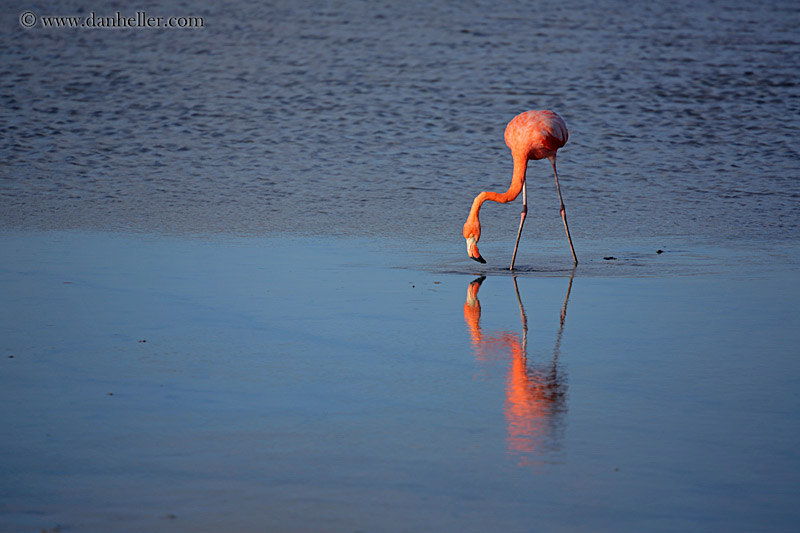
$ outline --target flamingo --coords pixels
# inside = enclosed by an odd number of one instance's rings
[[[575,265],[578,263],[568,227],[566,213],[560,189],[556,167],[556,158],[557,150],[565,145],[568,139],[568,131],[564,120],[555,112],[547,110],[529,110],[518,115],[510,121],[505,130],[505,141],[512,153],[514,165],[511,185],[505,193],[483,191],[475,197],[468,217],[463,228],[463,235],[466,240],[468,256],[481,263],[486,263],[485,259],[480,255],[477,246],[481,231],[479,212],[482,205],[486,200],[504,203],[514,201],[522,190],[523,196],[523,207],[510,267],[513,271],[520,238],[527,211],[526,173],[528,161],[548,158],[552,164],[560,205],[560,210]]]

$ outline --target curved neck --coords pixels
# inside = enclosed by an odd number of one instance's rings
[[[528,160],[526,156],[519,156],[514,154],[514,165],[512,179],[509,189],[504,193],[500,193],[489,191],[484,191],[478,194],[473,201],[468,220],[477,219],[482,205],[485,201],[494,201],[500,203],[506,203],[515,200],[521,191],[524,184]]]

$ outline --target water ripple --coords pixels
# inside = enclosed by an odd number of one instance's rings
[[[357,2],[344,0],[326,7],[299,8],[290,3],[197,5],[208,23],[204,30],[179,32],[30,30],[15,27],[0,37],[4,49],[0,80],[0,152],[5,163],[0,174],[0,223],[3,227],[84,228],[269,234],[283,232],[424,236],[433,240],[457,238],[473,196],[482,189],[505,190],[512,165],[502,137],[506,121],[525,108],[553,108],[566,117],[571,141],[560,153],[560,174],[575,236],[691,235],[719,239],[798,237],[800,97],[797,90],[800,11],[789,2],[766,6],[735,0],[715,4],[639,5],[571,1],[524,11],[514,3],[476,2],[456,7],[443,2],[379,3],[367,11]],[[560,235],[557,207],[547,163],[530,164],[531,220],[540,236]],[[504,235],[518,216],[518,208],[492,206],[483,212],[486,235]],[[81,5],[67,1],[58,10],[80,12]]]

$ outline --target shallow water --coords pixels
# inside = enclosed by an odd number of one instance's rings
[[[796,393],[798,326],[798,268],[766,270],[718,257],[717,271],[693,275],[583,275],[581,271],[512,277],[488,275],[475,293],[476,278],[419,260],[397,269],[396,255],[372,240],[268,239],[193,239],[57,232],[3,235],[0,416],[10,432],[2,444],[2,522],[8,532],[60,527],[65,531],[374,530],[790,530],[798,519],[796,505],[800,408]]]
[[[797,83],[800,10],[792,1],[762,5],[736,0],[656,6],[615,2],[369,3],[342,1],[324,3],[170,3],[146,8],[153,15],[201,15],[206,27],[198,30],[77,30],[10,27],[0,34],[0,392],[0,418],[9,435],[0,444],[0,531],[547,530],[793,530],[800,519],[796,506],[800,404],[798,400],[798,230],[800,102]],[[507,269],[521,205],[488,205],[482,210],[484,266],[467,259],[460,230],[475,193],[507,188],[512,161],[502,139],[505,125],[518,111],[554,108],[570,126],[570,141],[559,153],[559,173],[580,266],[572,268],[549,166],[545,161],[529,165],[531,205],[514,276]],[[86,15],[85,3],[37,3],[37,14]],[[89,6],[100,15],[112,15],[119,7]],[[3,6],[5,20],[17,21],[17,8]]]

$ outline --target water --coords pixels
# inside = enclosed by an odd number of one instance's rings
[[[154,16],[203,16],[204,29],[24,29],[16,23],[24,7],[0,7],[8,26],[0,38],[0,420],[9,431],[0,444],[0,531],[511,530],[793,531],[800,518],[796,507],[800,405],[796,391],[799,302],[798,230],[800,101],[798,85],[800,8],[790,1],[761,5],[740,1],[654,5],[607,2],[362,3],[347,0],[321,3],[166,3],[146,8]],[[566,118],[571,139],[559,153],[559,173],[580,266],[573,270],[548,163],[529,165],[530,208],[514,277],[507,269],[521,204],[484,206],[481,250],[489,265],[468,260],[460,228],[478,191],[507,189],[512,163],[502,132],[516,112],[551,108]],[[129,14],[122,5],[65,2],[29,6],[39,15]]]
[[[9,430],[1,445],[0,522],[6,532],[54,529],[81,531],[360,530],[744,530],[791,530],[796,522],[798,412],[796,347],[800,337],[797,308],[798,269],[757,272],[749,265],[730,261],[724,273],[638,277],[569,273],[485,278],[475,295],[475,276],[393,267],[397,255],[367,239],[207,239],[88,233],[24,232],[4,236],[0,287],[4,303],[0,311],[0,418]]]
[[[516,2],[370,4],[369,9],[360,2],[192,4],[166,3],[160,12],[203,15],[206,28],[195,30],[78,30],[11,27],[2,36],[2,188],[0,222],[6,227],[79,228],[167,232],[219,232],[262,235],[280,231],[368,235],[460,242],[460,229],[474,195],[483,189],[506,190],[512,165],[502,134],[507,122],[522,109],[554,109],[567,120],[571,139],[559,155],[565,199],[576,239],[673,235],[710,240],[797,239],[799,96],[796,74],[800,52],[800,11],[794,1],[760,5],[731,1],[631,6],[626,2],[563,2],[532,6]],[[561,236],[554,186],[546,162],[531,165],[529,237]],[[512,235],[519,207],[493,206],[484,210],[484,242]],[[39,14],[88,14],[84,3],[62,2],[37,6]],[[119,6],[92,5],[98,15],[113,15]],[[16,6],[2,11],[7,20],[18,20]]]

